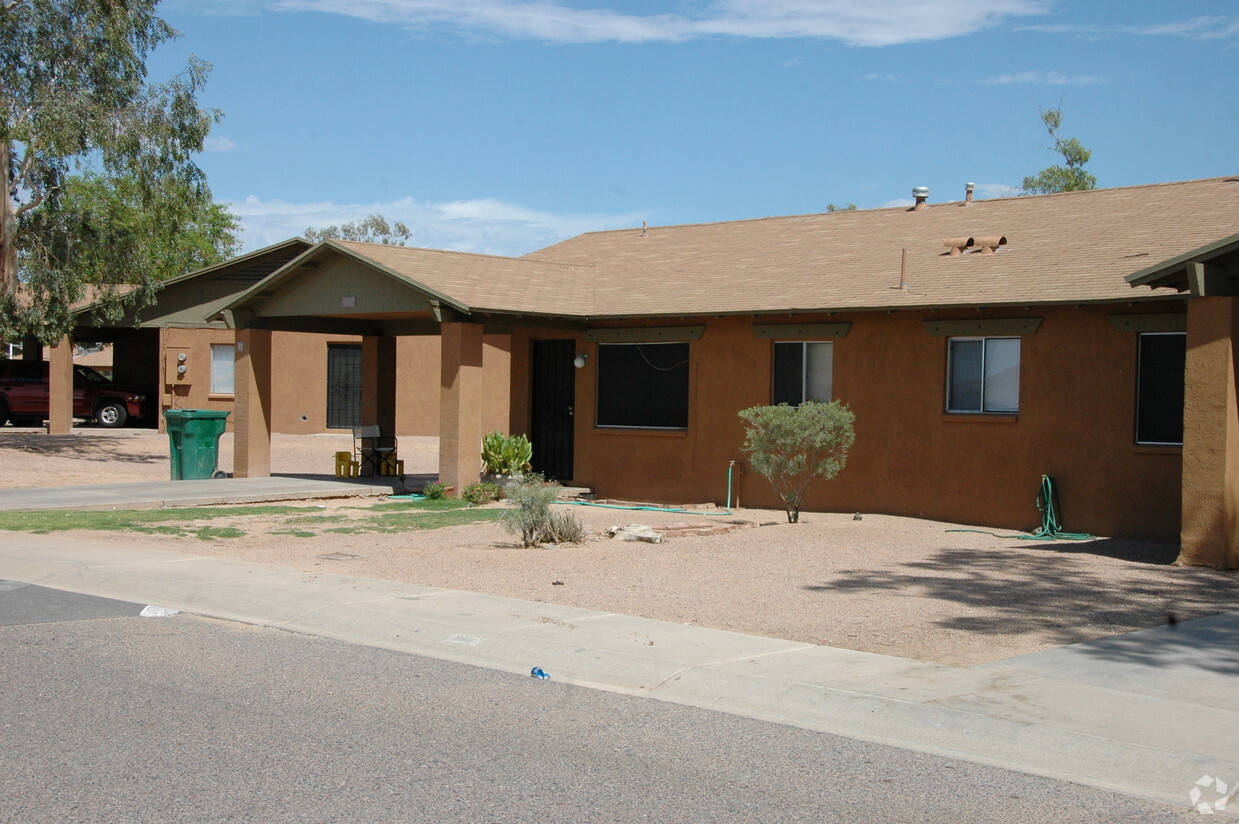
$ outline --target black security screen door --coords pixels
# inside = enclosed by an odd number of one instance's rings
[[[530,440],[533,448],[532,463],[534,470],[556,480],[571,480],[573,473],[573,454],[574,450],[573,413],[575,381],[573,361],[575,354],[575,342],[570,340],[534,340],[532,354],[532,391]]]
[[[346,429],[361,424],[362,356],[362,346],[357,344],[329,344],[327,370],[327,403],[326,428]]]

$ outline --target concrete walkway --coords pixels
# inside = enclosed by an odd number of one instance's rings
[[[436,478],[432,475],[407,475],[403,483],[394,477],[367,477],[338,480],[331,476],[304,476],[282,475],[263,478],[238,478],[124,483],[38,488],[0,489],[0,511],[11,510],[149,508],[266,502],[359,496],[382,496],[418,488]]]
[[[962,669],[945,665],[486,595],[275,567],[47,535],[8,534],[0,547],[0,577],[69,591],[171,607],[196,614],[279,628],[510,672],[524,678],[535,665],[564,682],[680,703],[1073,781],[1187,808],[1191,791],[1205,775],[1225,781],[1233,793],[1239,773],[1239,612]],[[1218,798],[1213,784],[1200,795],[1204,803]]]

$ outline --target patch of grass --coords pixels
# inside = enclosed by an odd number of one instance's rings
[[[438,511],[462,509],[469,507],[468,502],[458,498],[450,498],[430,499],[408,500],[382,502],[368,507],[354,507],[353,509],[369,511]]]
[[[318,515],[299,515],[283,519],[283,523],[288,525],[301,524],[315,524],[330,523],[348,520],[347,516],[341,515],[331,515],[322,514]]]
[[[391,533],[412,530],[427,530],[462,525],[497,521],[501,514],[502,510],[470,510],[457,507],[454,511],[430,512],[423,513],[413,512],[385,512],[373,518],[362,519],[351,525],[331,528],[324,531],[335,534]]]
[[[54,510],[0,512],[0,530],[42,533],[69,530],[126,531],[156,531],[179,535],[196,534],[200,529],[178,526],[188,522],[237,517],[279,515],[304,512],[304,508],[287,506],[223,507],[196,507],[135,510],[96,511]],[[214,537],[238,537],[245,533],[233,529],[239,535],[219,534]],[[170,523],[178,525],[160,528],[154,525]],[[228,532],[232,527],[218,532]]]
[[[299,538],[312,538],[317,537],[318,533],[310,530],[292,529],[288,529],[284,530],[276,530],[271,532],[270,534],[279,535],[287,535]]]

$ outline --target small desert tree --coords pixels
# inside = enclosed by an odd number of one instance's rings
[[[808,488],[817,479],[832,479],[844,467],[848,451],[854,442],[853,413],[841,402],[822,403],[809,401],[795,407],[786,405],[752,407],[737,413],[747,424],[744,451],[749,454],[752,468],[768,479],[784,503],[789,523],[796,523]]]

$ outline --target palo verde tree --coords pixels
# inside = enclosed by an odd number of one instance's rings
[[[158,230],[155,242],[165,248],[174,248],[185,228],[218,216],[203,174],[192,159],[220,114],[196,105],[210,66],[193,56],[182,73],[165,83],[147,83],[146,59],[155,48],[178,33],[154,12],[159,0],[0,0],[0,167],[6,196],[0,199],[0,337],[11,339],[31,336],[48,343],[58,339],[72,326],[71,306],[89,295],[100,302],[99,313],[109,319],[119,319],[126,306],[149,304],[161,280],[176,273],[178,255],[153,254],[150,248],[135,256],[133,242],[112,243],[135,221],[146,224],[131,240]],[[86,205],[97,193],[117,189],[109,204]],[[80,199],[73,195],[75,184],[82,187]]]
[[[406,241],[411,237],[411,230],[402,222],[389,223],[386,218],[378,214],[372,214],[363,219],[338,225],[333,225],[320,229],[306,228],[304,235],[305,239],[315,243],[330,239],[372,243],[387,245],[404,246]]]
[[[769,481],[784,503],[789,523],[797,523],[804,499],[811,484],[818,479],[829,480],[845,467],[847,454],[854,441],[854,415],[841,401],[826,403],[807,401],[795,407],[786,405],[752,407],[737,413],[747,424],[743,451],[749,454],[751,467]]]
[[[1039,112],[1040,117],[1055,144],[1047,150],[1058,152],[1063,158],[1065,165],[1056,165],[1045,168],[1035,176],[1024,177],[1022,187],[1025,193],[1040,194],[1094,189],[1098,179],[1083,168],[1091,156],[1091,151],[1084,148],[1076,138],[1062,139],[1058,134],[1062,121],[1062,112],[1060,107]]]

